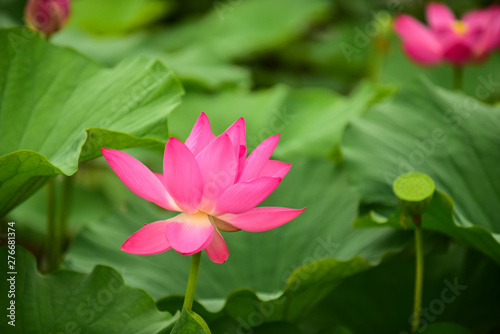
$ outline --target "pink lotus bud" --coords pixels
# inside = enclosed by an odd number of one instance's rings
[[[38,31],[47,36],[51,36],[55,32],[59,31],[67,22],[70,14],[70,0],[29,0],[25,9],[25,16],[27,24],[33,30]]]

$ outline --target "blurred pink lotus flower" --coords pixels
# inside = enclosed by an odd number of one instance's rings
[[[29,0],[25,9],[25,16],[28,26],[32,29],[40,32],[47,36],[49,36],[58,31],[65,25],[69,18],[70,12],[70,0]]]
[[[182,212],[173,218],[147,224],[126,240],[121,249],[128,253],[145,255],[163,252],[171,248],[184,255],[194,254],[205,249],[212,262],[221,263],[226,261],[229,253],[225,242],[219,230],[230,232],[242,230],[253,232],[260,232],[275,228],[292,220],[305,210],[276,207],[255,207],[273,192],[290,169],[290,164],[270,159],[279,139],[279,134],[266,139],[247,157],[245,122],[242,117],[216,138],[212,132],[207,116],[202,112],[185,143],[171,137],[166,144],[163,165],[163,174],[155,174],[139,161],[124,152],[111,149],[102,149],[103,155],[111,167],[125,185],[137,195],[167,210]]]
[[[470,62],[478,62],[484,60],[492,51],[500,46],[500,6],[494,5],[482,10],[469,11],[458,21],[449,8],[442,3],[429,3],[426,8],[426,16],[430,27],[427,27],[409,15],[401,15],[396,18],[394,24],[395,31],[400,35],[405,53],[416,62],[426,65],[430,65],[445,61],[459,67]]]

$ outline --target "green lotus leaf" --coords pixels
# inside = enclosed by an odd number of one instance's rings
[[[157,309],[151,296],[142,290],[125,285],[121,276],[117,271],[106,266],[96,266],[91,273],[87,274],[64,270],[60,270],[48,275],[41,275],[37,270],[35,257],[19,245],[15,250],[15,266],[17,274],[12,275],[3,270],[1,276],[0,288],[6,293],[14,288],[15,298],[2,298],[2,309],[6,310],[11,305],[11,301],[15,300],[15,326],[9,325],[5,318],[0,325],[0,330],[4,333],[95,333],[145,334],[161,333],[167,328],[172,327],[174,320],[168,312],[161,312]],[[3,247],[0,251],[2,259],[7,259],[9,248]]]
[[[58,47],[50,44],[27,29],[0,29],[0,46],[6,56],[0,59],[0,94],[2,101],[0,108],[0,205],[0,217],[26,199],[51,178],[58,174],[71,175],[78,169],[78,163],[100,156],[100,148],[105,147],[121,149],[129,147],[143,146],[161,149],[167,137],[166,115],[180,102],[183,89],[173,74],[158,61],[144,58],[127,59],[112,69],[105,68],[70,49]]]

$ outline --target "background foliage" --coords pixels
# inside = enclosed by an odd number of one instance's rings
[[[223,265],[215,264],[203,255],[194,311],[204,318],[212,333],[300,333],[307,334],[408,333],[412,302],[414,266],[413,232],[401,226],[401,213],[390,185],[397,176],[408,171],[422,171],[434,178],[438,190],[423,220],[426,261],[423,304],[425,310],[421,333],[500,333],[500,212],[500,106],[500,55],[493,55],[486,63],[465,68],[464,92],[452,91],[450,67],[420,68],[406,59],[390,26],[390,17],[402,11],[423,18],[424,1],[400,1],[396,11],[390,8],[394,1],[258,0],[177,1],[141,0],[75,0],[67,27],[47,41],[22,27],[24,0],[0,1],[0,216],[3,234],[12,220],[16,222],[17,320],[16,333],[53,333],[77,331],[81,333],[177,333],[176,320],[200,334],[207,331],[195,318],[180,313],[190,259],[172,251],[152,256],[131,255],[118,250],[125,239],[145,223],[170,217],[169,213],[137,197],[127,190],[100,156],[100,147],[125,149],[156,171],[161,171],[162,147],[170,135],[184,140],[201,111],[207,114],[217,135],[238,118],[245,118],[250,149],[272,134],[282,133],[274,158],[293,163],[290,173],[264,204],[309,208],[293,222],[266,233],[225,233],[231,256]],[[42,276],[37,270],[37,263],[43,267],[46,233],[45,184],[53,177],[59,185],[68,175],[72,181],[71,200],[66,203],[69,214],[61,270]],[[491,2],[463,0],[447,2],[458,14]],[[2,268],[1,292],[9,288]],[[12,330],[3,319],[0,332]],[[7,244],[6,235],[2,234],[0,243]],[[8,257],[4,246],[1,261]],[[9,300],[2,297],[2,310]]]

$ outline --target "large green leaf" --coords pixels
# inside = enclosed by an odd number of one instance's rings
[[[0,44],[3,54],[0,60],[0,95],[2,99],[0,110],[0,217],[28,197],[54,175],[62,174],[71,175],[77,170],[79,161],[83,161],[99,156],[101,147],[120,148],[143,146],[161,148],[167,136],[166,116],[180,101],[183,89],[170,71],[156,61],[144,58],[126,60],[112,69],[103,68],[96,63],[70,49],[55,47],[33,33],[24,29],[0,30]]]
[[[364,116],[353,121],[346,131],[342,147],[346,170],[352,183],[357,189],[364,203],[380,203],[396,205],[397,201],[392,192],[392,184],[396,177],[406,172],[417,171],[429,174],[435,180],[437,188],[451,196],[455,204],[454,215],[456,231],[448,234],[466,241],[475,247],[484,251],[498,261],[500,223],[500,212],[497,207],[500,202],[500,170],[498,166],[500,159],[500,108],[491,107],[463,94],[442,89],[431,84],[427,81],[421,81],[408,89],[402,90],[394,100],[374,106]],[[441,231],[449,230],[454,225],[449,217],[451,203],[448,198],[443,204],[439,218],[448,222],[442,222]]]
[[[385,229],[365,230],[352,228],[351,223],[357,216],[358,198],[350,189],[341,172],[327,161],[300,161],[292,165],[292,170],[277,190],[263,205],[298,207],[308,206],[307,210],[292,222],[274,230],[261,233],[224,233],[230,252],[229,260],[222,265],[212,263],[203,255],[196,297],[212,312],[218,312],[225,303],[225,297],[235,289],[249,288],[260,293],[249,295],[258,303],[264,301],[274,307],[272,314],[265,317],[266,321],[291,320],[300,318],[325,296],[337,284],[344,278],[379,262],[389,252],[397,252],[407,245],[412,236],[407,233]],[[65,267],[88,270],[98,263],[108,264],[121,269],[126,281],[133,286],[142,287],[156,297],[184,293],[189,267],[189,258],[171,251],[151,256],[130,255],[119,250],[120,245],[144,223],[166,218],[172,215],[140,200],[127,204],[125,209],[83,230],[76,238],[66,256]],[[251,303],[242,311],[241,316],[253,311],[256,307]],[[233,306],[225,309],[236,310]]]
[[[42,275],[38,273],[34,256],[22,247],[16,247],[15,266],[17,274],[11,276],[6,270],[2,270],[0,286],[5,293],[15,286],[15,298],[2,298],[2,310],[7,309],[11,300],[15,300],[15,327],[8,326],[6,318],[0,323],[0,330],[4,333],[87,333],[146,334],[159,333],[171,325],[173,321],[172,316],[168,313],[158,311],[152,298],[144,291],[125,285],[119,273],[113,269],[105,266],[96,266],[90,274],[84,274],[65,270],[61,270],[48,275]],[[7,259],[8,247],[3,247],[0,251],[2,258],[2,264]],[[7,279],[12,277],[16,278],[13,286]]]

